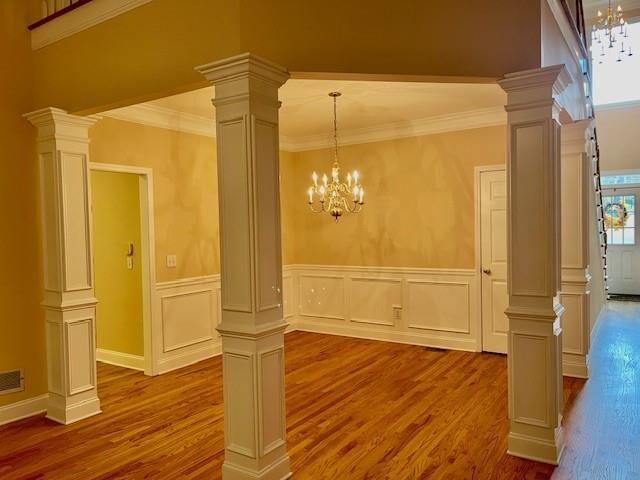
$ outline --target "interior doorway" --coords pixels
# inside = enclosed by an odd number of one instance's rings
[[[153,274],[153,229],[151,209],[152,191],[151,171],[145,168],[92,163],[90,167],[92,244],[95,293],[98,303],[96,309],[96,359],[102,362],[142,371],[148,375],[154,375],[151,342],[151,289]]]
[[[614,299],[618,296],[640,296],[640,243],[637,237],[636,226],[637,201],[640,196],[640,185],[636,186],[631,186],[604,188],[602,192],[602,198],[607,236],[607,268],[609,295]]]
[[[507,196],[506,173],[504,166],[490,166],[476,168],[476,255],[481,287],[482,351],[507,354],[508,330],[509,323],[505,311],[508,305],[507,274]]]

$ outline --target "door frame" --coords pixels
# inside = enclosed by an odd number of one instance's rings
[[[505,181],[509,182],[506,176],[507,164],[498,164],[496,165],[475,166],[474,171],[474,205],[475,209],[474,234],[475,258],[475,265],[476,279],[478,286],[479,324],[478,326],[480,351],[484,351],[484,339],[483,328],[485,320],[483,316],[482,273],[482,255],[481,236],[480,232],[481,228],[481,177],[482,173],[501,171],[505,172]],[[508,208],[508,199],[507,201],[507,210]],[[507,184],[507,192],[509,190]]]
[[[89,162],[89,171],[100,171],[131,174],[138,176],[141,237],[142,292],[143,300],[143,324],[144,346],[144,374],[150,376],[157,375],[157,369],[154,361],[153,342],[153,304],[153,292],[156,283],[155,260],[155,238],[153,190],[153,172],[151,168],[114,164]],[[91,207],[90,212],[90,239],[93,253],[93,212]],[[91,199],[90,182],[89,183],[89,199]],[[96,272],[94,267],[91,272]]]

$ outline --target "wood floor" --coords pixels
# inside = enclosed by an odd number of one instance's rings
[[[330,480],[499,479],[548,479],[553,473],[553,467],[506,456],[507,414],[506,357],[497,355],[434,350],[411,346],[298,332],[286,335],[286,373],[288,441],[294,479]],[[155,378],[107,365],[99,364],[99,388],[103,414],[70,426],[58,426],[43,418],[32,418],[0,428],[0,479],[218,479],[223,458],[223,414],[220,358],[216,358]],[[607,311],[592,357],[593,376],[589,382],[565,378],[566,418],[568,444],[562,465],[555,471],[554,479],[640,479],[640,304],[620,304]]]

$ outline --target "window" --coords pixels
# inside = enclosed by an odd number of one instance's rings
[[[638,81],[640,77],[640,22],[627,24],[628,38],[619,38],[613,48],[614,51],[609,52],[605,42],[601,43],[593,40],[591,47],[593,71],[593,96],[595,105],[602,105],[626,102],[640,101],[640,89]],[[625,53],[619,52],[621,61],[618,61],[618,52],[621,48],[623,41]],[[631,51],[632,55],[628,56]]]
[[[636,200],[635,195],[614,195],[612,196],[603,196],[604,217],[604,221],[607,232],[607,243],[610,245],[635,245],[635,212]]]
[[[632,184],[640,184],[640,173],[636,174],[630,174],[608,175],[603,175],[601,178],[601,185],[609,185]]]

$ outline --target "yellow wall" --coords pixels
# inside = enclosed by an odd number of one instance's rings
[[[498,78],[506,73],[540,66],[540,0],[493,0],[490,6],[477,0],[448,1],[445,7],[422,0],[405,0],[391,4],[386,0],[369,0],[365,3],[339,0],[308,1],[292,0],[193,0],[187,1],[156,0],[99,25],[36,51],[35,64],[37,77],[36,102],[39,107],[55,105],[73,112],[96,111],[188,90],[205,84],[202,76],[193,70],[195,66],[245,52],[252,52],[280,63],[295,73],[317,72],[355,74],[418,75],[436,77]]]
[[[141,252],[141,240],[139,184],[138,175],[99,171],[92,171],[91,175],[93,246],[95,295],[98,300],[96,313],[97,348],[140,356],[144,355]],[[133,269],[127,267],[126,256],[129,243],[133,243]]]
[[[601,170],[606,171],[640,169],[640,143],[637,138],[640,130],[640,107],[596,111],[596,123],[601,157],[600,164]]]
[[[0,406],[45,393],[47,389],[44,328],[44,316],[39,304],[42,297],[42,265],[40,249],[40,234],[38,172],[35,148],[35,130],[21,115],[31,110],[32,100],[33,73],[28,32],[22,28],[26,20],[26,4],[19,0],[5,0],[0,3],[0,56],[3,65],[0,75],[0,180],[0,214],[2,230],[0,234],[0,256],[2,263],[0,270],[0,304],[3,310],[0,316],[0,371],[24,368],[26,391],[0,396]]]
[[[341,147],[343,173],[356,169],[361,172],[366,204],[363,212],[354,216],[344,216],[336,225],[328,215],[316,215],[309,212],[305,199],[312,171],[330,173],[332,154],[327,150],[294,153],[292,172],[296,180],[283,179],[283,201],[288,215],[295,215],[296,221],[288,221],[295,229],[295,244],[284,248],[293,248],[292,263],[373,266],[453,268],[474,268],[474,166],[504,163],[506,158],[506,128],[499,126],[426,136]]]
[[[218,226],[218,210],[215,141],[208,137],[141,125],[109,118],[104,118],[93,126],[90,132],[90,157],[92,162],[140,166],[153,168],[155,233],[156,241],[156,276],[158,281],[168,281],[182,278],[214,274],[219,272]],[[177,268],[166,267],[166,257],[169,253],[177,255]]]

